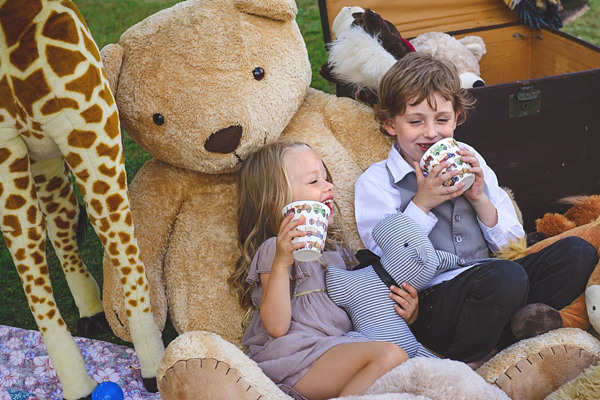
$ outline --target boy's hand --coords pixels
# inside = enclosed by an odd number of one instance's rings
[[[401,289],[395,286],[391,286],[389,296],[391,298],[397,303],[394,307],[399,316],[400,316],[406,321],[407,325],[411,325],[418,318],[418,293],[409,283],[403,283]]]
[[[280,225],[280,228],[276,240],[276,252],[272,268],[289,268],[293,263],[293,251],[300,248],[304,247],[305,243],[293,243],[291,242],[293,238],[306,235],[306,232],[301,230],[297,230],[296,227],[305,224],[305,219],[301,218],[291,221],[295,213],[291,213],[286,215]]]
[[[482,196],[486,196],[484,192],[484,186],[485,184],[483,171],[477,158],[469,149],[465,148],[461,148],[457,151],[461,157],[462,161],[469,164],[469,169],[475,176],[475,180],[471,187],[464,192],[465,197],[470,201],[476,202],[482,200]]]
[[[412,201],[416,205],[426,213],[437,206],[448,200],[459,196],[463,194],[464,183],[447,187],[442,184],[460,173],[456,170],[441,172],[450,164],[446,161],[442,162],[431,170],[427,177],[425,177],[418,163],[415,160],[414,166],[417,179],[418,189],[416,194]]]
[[[473,207],[480,221],[487,227],[494,227],[498,222],[498,211],[484,191],[485,184],[483,171],[477,158],[468,148],[460,148],[458,152],[460,155],[462,160],[470,165],[470,171],[475,174],[475,180],[470,188],[464,192],[465,197]]]

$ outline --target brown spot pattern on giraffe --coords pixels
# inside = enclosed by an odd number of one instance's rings
[[[81,179],[83,183],[86,183],[90,175],[87,169],[83,169],[85,170],[80,171],[74,174],[78,177],[77,178]]]
[[[37,220],[38,212],[38,208],[35,206],[33,205],[29,207],[27,213],[27,219],[30,224],[35,224]]]
[[[93,146],[97,138],[97,134],[93,131],[82,131],[74,130],[68,135],[67,140],[69,146],[77,148],[89,149]]]
[[[85,119],[86,123],[97,123],[102,121],[103,114],[102,109],[102,108],[96,104],[94,104],[94,105],[83,111],[79,114]]]
[[[12,81],[15,92],[15,95],[27,114],[32,118],[33,114],[32,105],[51,92],[50,87],[49,87],[42,69],[38,69],[32,73],[24,80],[12,77]]]
[[[99,93],[99,97],[103,99],[109,107],[113,105],[114,101],[112,94],[109,88],[105,85],[104,84],[104,88]]]
[[[10,164],[9,167],[10,172],[12,173],[27,172],[29,167],[29,165],[28,156],[24,156],[24,157],[17,159]]]
[[[77,28],[70,14],[66,13],[60,13],[53,11],[47,19],[41,32],[42,36],[48,37],[48,38],[73,44],[79,43],[79,38]]]
[[[104,127],[104,130],[111,139],[113,139],[117,137],[120,133],[118,113],[115,111],[112,115],[108,117],[107,121]]]
[[[110,189],[110,185],[104,181],[98,180],[97,181],[93,183],[92,188],[93,193],[100,195],[103,195],[107,193]]]
[[[118,208],[125,200],[119,193],[112,195],[107,197],[106,201],[109,211],[110,212],[114,212],[118,210]]]
[[[29,7],[22,7],[20,2],[5,2],[0,9],[0,23],[5,34],[7,47],[12,47],[17,42],[21,32],[31,23],[42,8],[42,1],[31,1]]]
[[[21,208],[25,203],[26,205],[26,200],[23,196],[15,194],[11,195],[9,195],[6,200],[4,205],[5,209],[10,210],[17,210]]]
[[[45,50],[46,58],[51,69],[58,77],[62,77],[73,74],[80,63],[85,61],[86,57],[81,52],[55,46],[51,45],[47,45]]]
[[[23,34],[20,38],[18,46],[10,53],[10,62],[22,72],[23,72],[33,63],[39,58],[39,56],[35,34],[37,28],[37,24],[32,24]]]
[[[101,143],[96,146],[96,151],[99,157],[105,156],[109,157],[112,161],[116,161],[117,157],[118,156],[120,151],[119,146],[118,144],[115,145],[111,147],[103,143]]]
[[[79,109],[79,104],[75,100],[68,98],[51,98],[41,107],[41,111],[42,115],[49,115],[60,112],[64,109],[68,108],[75,109],[75,110]]]
[[[25,190],[28,188],[29,184],[29,176],[24,176],[26,177],[17,178],[13,180],[14,183],[16,188],[21,190]]]
[[[86,50],[94,57],[96,61],[101,61],[100,53],[99,52],[95,43],[90,39],[86,33],[86,32],[81,29],[80,28],[80,32],[85,44]]]
[[[0,108],[7,110],[13,120],[16,118],[17,113],[14,101],[14,98],[12,90],[8,83],[8,79],[5,75],[0,81]]]
[[[65,85],[65,89],[73,92],[80,93],[84,95],[86,101],[90,101],[93,94],[95,88],[102,83],[100,73],[97,67],[90,65],[87,71],[80,77],[73,80]]]
[[[102,174],[109,177],[113,177],[116,176],[116,167],[114,167],[114,166],[110,168],[105,165],[107,164],[103,164],[99,167],[98,171]]]

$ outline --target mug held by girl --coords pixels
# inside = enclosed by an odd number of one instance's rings
[[[460,173],[444,182],[444,186],[453,186],[461,182],[465,182],[464,190],[468,190],[475,180],[475,175],[470,172],[468,163],[463,162],[458,152],[459,146],[454,138],[445,138],[432,145],[424,154],[420,161],[420,166],[423,172],[427,174],[440,163],[447,161],[451,164],[443,172],[457,169]]]
[[[283,207],[282,212],[284,217],[293,211],[294,215],[293,219],[304,218],[306,223],[297,227],[300,230],[306,231],[307,235],[299,237],[295,237],[292,241],[294,243],[305,242],[305,246],[294,251],[293,255],[295,260],[300,261],[314,261],[321,258],[325,244],[330,210],[328,206],[321,202],[305,200],[307,201],[298,201],[290,203]]]

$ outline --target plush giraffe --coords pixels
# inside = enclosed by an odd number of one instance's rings
[[[103,311],[98,286],[87,270],[78,252],[75,237],[79,211],[70,176],[74,176],[84,200],[90,221],[118,272],[123,289],[132,341],[140,361],[142,374],[150,391],[164,348],[160,331],[151,312],[149,289],[130,213],[118,112],[105,75],[98,49],[75,5],[70,0],[0,0],[0,224],[5,241],[21,279],[28,303],[46,345],[54,367],[62,383],[64,399],[75,399],[90,396],[96,384],[87,373],[82,356],[59,312],[54,299],[45,256],[46,233],[52,242],[82,317],[92,316]]]

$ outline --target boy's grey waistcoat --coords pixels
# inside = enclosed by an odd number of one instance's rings
[[[490,257],[489,248],[480,228],[475,211],[469,202],[461,195],[453,200],[449,200],[431,210],[438,220],[428,237],[436,250],[441,250],[458,255],[461,259],[460,265],[471,261],[482,260]],[[391,184],[400,191],[401,199],[401,206],[399,211],[403,212],[416,194],[416,190],[411,189],[418,187],[415,172],[408,173],[400,182],[395,182],[391,173],[388,169]],[[488,189],[485,185],[484,192],[489,195]]]

